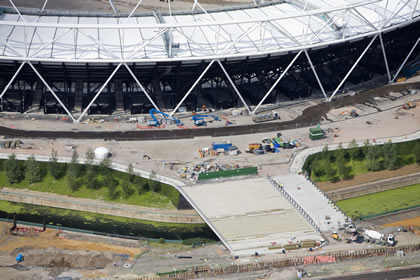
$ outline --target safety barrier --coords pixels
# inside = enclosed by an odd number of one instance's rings
[[[370,215],[360,216],[360,220],[366,220],[374,218],[385,215],[401,212],[407,210],[415,209],[416,208],[420,208],[420,204],[418,204],[413,206],[397,209],[391,210],[384,212]]]
[[[321,233],[321,229],[320,228],[315,222],[309,214],[292,198],[282,186],[278,184],[278,182],[273,179],[269,176],[267,176],[267,178],[271,184],[275,186],[280,192],[292,205],[314,228],[320,233]]]
[[[236,265],[236,264],[221,267],[199,266],[193,267],[189,270],[185,272],[179,272],[175,270],[173,273],[160,276],[146,276],[135,278],[138,280],[158,280],[181,279],[199,279],[225,276],[240,273],[267,272],[280,268],[304,265],[304,257],[296,258],[280,259],[268,261],[264,261],[253,263]],[[412,245],[397,247],[392,247],[373,249],[359,250],[336,252],[325,255],[320,255],[314,256],[315,260],[317,257],[323,258],[328,257],[328,259],[338,262],[359,259],[367,257],[380,256],[391,256],[396,255],[397,251],[402,251],[405,253],[415,252],[420,250],[420,244]]]

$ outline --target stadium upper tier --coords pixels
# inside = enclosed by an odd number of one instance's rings
[[[282,54],[304,49],[309,50],[347,41],[353,41],[392,30],[417,20],[420,12],[420,4],[415,0],[400,1],[396,0],[355,1],[347,0],[311,0],[309,4],[303,0],[291,0],[268,5],[218,11],[204,11],[166,15],[158,12],[147,15],[115,16],[107,15],[72,15],[48,12],[26,14],[14,13],[9,10],[0,15],[0,60],[74,62],[135,62],[189,60],[207,60],[223,58]]]

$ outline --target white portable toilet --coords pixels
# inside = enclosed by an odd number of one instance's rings
[[[96,148],[94,152],[96,160],[97,159],[104,159],[108,158],[110,153],[109,154],[109,150],[105,147],[99,147],[97,148]]]

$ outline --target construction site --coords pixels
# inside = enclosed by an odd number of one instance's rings
[[[301,279],[378,279],[387,273],[387,280],[420,276],[420,168],[418,154],[420,127],[419,7],[415,1],[312,1],[147,1],[23,1],[0,1],[0,35],[0,44],[0,279]],[[47,169],[37,181],[30,180],[25,172],[18,181],[11,181],[10,163],[14,160],[24,169],[35,161]],[[76,179],[78,186],[71,187],[69,169],[75,163],[85,170]],[[54,161],[68,173],[56,178],[49,166]],[[385,167],[390,156],[385,147],[398,154],[392,168]],[[345,153],[343,167],[339,167],[339,153]],[[381,149],[381,155],[371,156],[375,148]],[[114,187],[107,189],[108,181],[114,181]],[[360,151],[353,158],[351,149]],[[372,168],[375,160],[381,167]],[[90,188],[88,180],[97,182]],[[88,177],[96,169],[96,177]]]

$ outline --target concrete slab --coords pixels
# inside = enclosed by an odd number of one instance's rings
[[[232,250],[233,255],[250,255],[256,252],[260,254],[274,253],[280,250],[269,250],[268,247],[274,244],[284,244],[304,240],[320,240],[320,236],[315,230],[295,209],[266,178],[252,178],[242,180],[215,182],[183,187],[183,189],[213,226]]]

